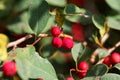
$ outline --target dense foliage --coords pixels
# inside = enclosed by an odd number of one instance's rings
[[[120,0],[0,0],[0,80],[119,80],[120,78]]]

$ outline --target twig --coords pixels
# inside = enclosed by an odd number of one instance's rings
[[[72,77],[73,79],[72,71],[77,71],[74,69],[70,69],[70,77]]]
[[[35,42],[31,45],[34,45],[42,39],[40,36],[36,41],[35,39]]]
[[[21,43],[28,39],[34,37],[32,35],[28,35],[26,36],[21,38],[15,41],[11,42],[7,45],[7,49],[8,48],[16,46]]]
[[[110,35],[107,33],[107,35],[106,33],[102,39],[101,38],[101,43],[104,44],[107,39],[108,39]]]
[[[116,43],[112,48],[108,49],[109,54],[110,53],[113,52],[116,48],[120,46],[120,41]]]
[[[86,18],[90,18],[90,16],[83,13],[76,13],[72,14],[64,14],[64,16],[71,16],[78,15],[82,16]]]

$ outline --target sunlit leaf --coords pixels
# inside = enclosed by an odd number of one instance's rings
[[[55,70],[54,69],[50,62],[48,60],[41,57],[39,55],[35,50],[36,49],[32,46],[28,46],[30,47],[22,48],[18,48],[15,50],[16,56],[15,60],[17,64],[18,72],[19,76],[24,80],[28,80],[30,78],[34,79],[41,78],[45,79],[46,80],[58,80],[56,76]]]

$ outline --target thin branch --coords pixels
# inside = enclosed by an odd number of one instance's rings
[[[108,49],[109,54],[110,53],[113,52],[116,48],[120,46],[120,41],[116,43],[112,48]]]
[[[32,45],[34,45],[39,42],[42,38],[40,37],[36,40],[35,41]]]
[[[110,36],[107,32],[107,35],[106,33],[102,39],[101,38],[101,43],[104,44],[109,37]]]
[[[7,45],[7,49],[8,48],[16,46],[21,43],[28,39],[34,37],[31,35],[26,35],[26,36],[19,39],[15,41],[11,42]]]
[[[72,14],[64,14],[64,16],[71,16],[78,15],[82,16],[86,18],[90,18],[90,16],[83,13],[76,13]]]
[[[74,69],[70,69],[70,77],[72,77],[73,79],[72,71],[77,71]]]

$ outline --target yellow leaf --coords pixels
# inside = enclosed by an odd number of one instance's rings
[[[0,48],[0,60],[4,61],[5,60],[7,59],[7,55],[8,56],[6,47],[2,48]]]
[[[100,29],[99,30],[101,37],[102,38],[105,34],[109,32],[110,29],[106,22],[106,20],[104,23],[104,27]]]
[[[8,37],[4,34],[0,33],[0,60],[4,61],[5,60],[6,60],[8,55],[7,52],[7,47],[6,47],[8,43]]]
[[[105,48],[104,47],[99,40],[97,36],[94,36],[95,43],[101,47],[101,48]]]
[[[0,46],[3,45],[3,46],[7,46],[8,42],[8,37],[4,34],[0,33]]]
[[[61,27],[62,27],[63,23],[65,19],[65,17],[59,9],[56,9],[56,21],[58,26]]]

